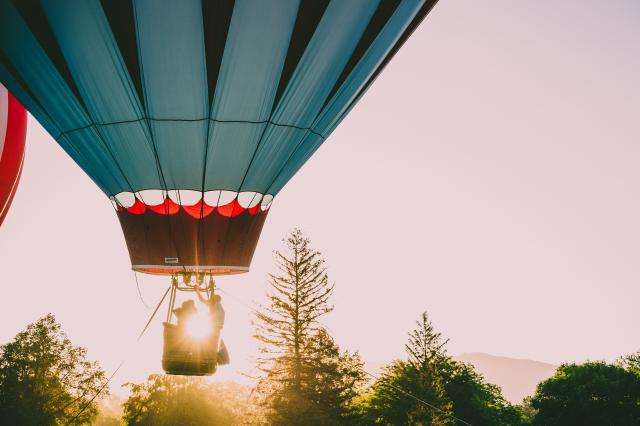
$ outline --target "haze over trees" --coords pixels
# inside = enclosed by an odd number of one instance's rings
[[[276,272],[269,276],[268,302],[255,313],[256,339],[262,344],[258,364],[261,374],[253,388],[231,383],[212,382],[204,378],[152,374],[142,383],[128,384],[129,396],[122,404],[122,412],[111,404],[99,418],[97,400],[92,400],[106,385],[105,375],[98,364],[86,359],[86,350],[72,344],[51,314],[29,325],[10,342],[0,346],[0,424],[15,425],[218,425],[340,425],[503,426],[546,425],[624,426],[640,424],[640,351],[621,357],[614,364],[601,361],[561,365],[550,378],[539,383],[535,393],[518,406],[505,400],[499,387],[490,383],[469,364],[455,360],[447,352],[448,339],[436,330],[426,312],[420,315],[413,330],[409,331],[402,359],[391,361],[377,376],[367,372],[358,353],[342,350],[322,323],[323,316],[332,312],[331,298],[333,289],[322,254],[313,248],[309,239],[299,230],[294,230],[284,241],[283,250],[274,252]]]
[[[186,425],[227,425],[240,424],[243,417],[246,416],[248,393],[247,388],[231,383],[208,383],[205,379],[198,377],[159,375],[153,374],[148,377],[147,381],[139,384],[127,384],[131,391],[130,396],[123,405],[123,413],[122,422],[127,425],[153,426]]]
[[[91,400],[105,384],[106,379],[103,371],[97,363],[86,359],[86,349],[72,344],[53,315],[49,314],[29,325],[10,342],[0,346],[0,425],[80,425],[92,423],[97,414],[97,402]]]
[[[553,375],[558,366],[549,363],[526,359],[505,357],[478,352],[471,352],[453,356],[455,360],[469,364],[473,367],[474,371],[483,376],[486,381],[500,386],[502,394],[506,400],[513,404],[521,404],[525,398],[532,395],[535,391],[537,384]]]

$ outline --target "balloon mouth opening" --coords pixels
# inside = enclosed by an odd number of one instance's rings
[[[172,275],[178,273],[194,273],[196,272],[214,275],[231,275],[249,272],[249,267],[233,266],[204,266],[182,265],[169,266],[165,265],[133,265],[132,269],[137,272],[154,275]]]
[[[141,214],[133,214],[124,209],[117,212],[128,249],[133,270],[146,274],[167,275],[196,272],[217,275],[238,274],[248,272],[255,249],[264,223],[269,210],[261,211],[255,214],[246,210],[235,216],[230,217],[214,214],[197,219],[181,208],[175,215],[161,215],[149,210]]]

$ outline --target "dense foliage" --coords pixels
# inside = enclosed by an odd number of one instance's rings
[[[624,356],[619,359],[618,364],[622,367],[639,375],[640,375],[640,351]]]
[[[533,425],[555,426],[570,425],[594,426],[599,425],[640,425],[640,376],[619,366],[608,364],[604,362],[588,362],[580,365],[572,364],[562,364],[553,376],[538,385],[536,392],[531,399],[531,405],[536,411],[532,421]]]
[[[407,361],[396,361],[385,368],[368,393],[360,402],[360,410],[364,424],[451,425],[468,423],[482,425],[517,425],[522,423],[520,412],[503,398],[499,387],[484,382],[483,377],[476,373],[470,365],[458,362],[449,357],[446,352],[446,341],[435,329],[424,312],[414,330],[409,333],[409,340],[405,347],[407,354]]]
[[[329,302],[333,291],[321,253],[312,248],[309,239],[296,229],[286,238],[284,251],[275,251],[278,272],[269,276],[270,291],[267,304],[256,312],[256,338],[262,345],[258,366],[262,373],[253,389],[233,383],[211,382],[205,378],[152,375],[143,383],[129,384],[130,394],[126,402],[115,398],[103,403],[102,414],[97,418],[97,400],[92,400],[107,383],[99,364],[86,360],[86,350],[72,345],[53,316],[48,315],[29,325],[10,342],[0,346],[0,425],[74,425],[95,424],[100,426],[133,425],[366,425],[476,426],[640,425],[640,352],[621,357],[615,364],[594,362],[561,365],[552,377],[539,384],[535,393],[518,406],[507,403],[497,386],[490,384],[468,364],[456,361],[447,354],[447,339],[437,332],[426,313],[422,314],[407,339],[404,359],[393,361],[374,376],[366,371],[358,353],[343,352],[319,320],[333,309]]]
[[[487,383],[481,375],[477,373],[471,365],[446,358],[439,371],[444,384],[445,393],[453,404],[453,413],[456,417],[474,425],[496,425],[515,426],[524,424],[521,410],[505,400],[499,387],[493,384]],[[462,425],[458,420],[455,424]]]
[[[206,379],[182,376],[150,375],[147,381],[139,384],[128,384],[131,390],[130,396],[123,405],[124,410],[123,417],[124,423],[128,425],[155,425],[160,426],[167,425],[228,425],[239,424],[246,411],[247,390],[239,385],[220,383],[208,383]]]
[[[395,361],[384,368],[382,373],[359,402],[361,417],[359,421],[363,424],[403,425],[420,424],[437,426],[455,424],[451,416],[452,412],[452,403],[445,395],[442,381],[431,371],[419,371],[405,361]],[[424,402],[429,403],[428,407]]]
[[[16,335],[13,341],[0,346],[0,425],[76,425],[91,424],[97,413],[97,403],[91,400],[105,384],[105,375],[97,363],[86,360],[86,349],[74,346],[64,333],[53,315],[49,314],[33,323],[28,325],[26,329]]]

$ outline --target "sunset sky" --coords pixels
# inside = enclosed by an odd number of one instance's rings
[[[448,350],[453,354],[476,351],[555,363],[617,357],[640,349],[640,187],[640,3],[635,0],[591,1],[441,0],[336,132],[275,199],[248,274],[218,279],[228,320],[223,334],[233,360],[215,379],[249,382],[256,354],[250,310],[265,299],[267,273],[274,270],[272,252],[291,229],[299,226],[325,256],[331,280],[335,282],[334,309],[323,321],[343,348],[359,350],[365,361],[378,364],[402,356],[406,333],[425,309],[439,331],[451,339]],[[114,392],[125,381],[140,381],[153,372],[160,372],[162,311],[142,341],[134,343],[150,312],[140,301],[120,226],[109,201],[33,118],[29,121],[25,167],[13,206],[0,231],[0,258],[3,266],[1,343],[47,312],[55,314],[74,343],[85,346],[109,374],[123,358],[127,361],[114,381]],[[148,305],[155,305],[170,282],[168,278],[138,275],[141,292]]]

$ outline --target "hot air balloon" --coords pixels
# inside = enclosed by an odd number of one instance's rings
[[[257,242],[274,197],[329,136],[432,7],[435,0],[274,0],[270,1],[146,0],[40,0],[0,0],[0,78],[7,86],[112,201],[122,227],[134,271],[156,274],[230,274],[248,271]]]
[[[0,83],[0,225],[2,224],[10,206],[17,187],[21,172],[23,163],[26,132],[26,122],[27,118],[26,111],[16,98]]]

